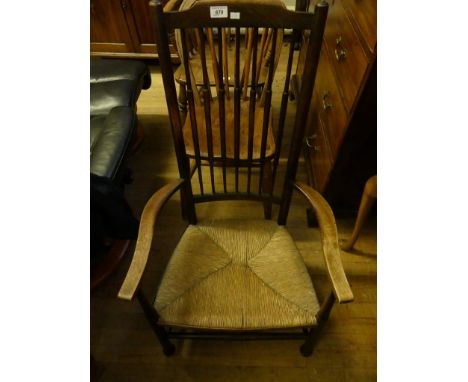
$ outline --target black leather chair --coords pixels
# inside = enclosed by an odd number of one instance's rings
[[[142,62],[127,60],[93,59],[90,66],[90,113],[91,117],[90,122],[90,172],[95,175],[105,177],[117,183],[121,181],[124,160],[132,141],[136,139],[137,126],[136,103],[142,89],[148,89],[151,85],[151,77],[147,66]]]
[[[142,89],[148,89],[151,85],[151,78],[147,66],[141,62],[128,60],[92,59],[90,66],[90,137],[91,207],[91,288],[95,287],[113,271],[124,254],[129,240],[136,238],[139,222],[134,217],[123,195],[123,187],[127,177],[126,158],[130,151],[135,148],[142,135],[138,133],[138,125],[136,111],[136,103]]]

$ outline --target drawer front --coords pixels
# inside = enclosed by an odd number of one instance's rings
[[[371,53],[375,54],[377,42],[377,0],[346,0],[345,4],[344,4],[351,14],[351,16],[355,21],[356,26],[363,38],[365,44],[367,48]]]
[[[315,189],[321,192],[323,192],[327,183],[333,164],[329,148],[321,125],[319,121],[315,133],[307,137],[306,142],[308,159],[311,166],[311,171]]]
[[[320,192],[323,192],[329,177],[333,164],[332,156],[327,139],[320,121],[318,105],[320,98],[314,94],[314,95],[311,105],[311,112],[309,113],[307,122],[308,130],[305,140],[305,150],[306,158],[310,167],[311,176],[314,188]]]
[[[328,54],[332,62],[339,81],[344,103],[349,113],[352,108],[365,74],[368,62],[363,49],[357,36],[343,7],[342,0],[335,0],[330,7],[325,32],[325,43]]]
[[[331,65],[327,56],[322,50],[317,76],[317,83],[316,90],[317,102],[316,106],[319,111],[319,116],[323,124],[324,130],[332,153],[332,157],[336,158],[342,141],[345,134],[348,120],[348,116],[341,98],[337,84],[333,75]]]

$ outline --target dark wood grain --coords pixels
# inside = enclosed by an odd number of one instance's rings
[[[155,36],[155,27],[153,19],[153,14],[150,3],[146,0],[92,0],[90,3],[91,12],[90,17],[91,32],[90,37],[90,51],[92,56],[110,57],[141,58],[158,58]],[[170,43],[171,60],[175,63],[180,63],[179,56],[174,44]],[[165,4],[167,0],[163,0],[163,5]],[[173,1],[171,5],[175,5]]]
[[[314,22],[314,15],[310,13],[296,13],[289,11],[279,2],[255,2],[243,0],[231,1],[218,0],[208,1],[197,1],[190,9],[179,12],[167,13],[167,28],[174,28],[218,27],[243,27],[247,25],[253,27],[266,27],[308,29]],[[224,19],[211,18],[207,4],[211,6],[220,5],[227,5],[229,8],[229,12],[238,12],[243,16],[240,20],[228,18]],[[326,3],[320,3],[318,7],[327,7]]]
[[[376,14],[377,2],[373,0],[336,0],[331,3],[328,21],[324,34],[324,41],[317,75],[319,80],[315,87],[313,100],[310,107],[312,115],[309,119],[306,136],[309,137],[305,152],[310,184],[324,195],[339,216],[353,216],[358,207],[362,190],[367,179],[377,172],[377,155],[376,150],[377,120],[376,115],[377,83]],[[303,48],[300,53],[297,68],[299,79],[305,62]],[[312,0],[311,6],[320,1]]]
[[[147,0],[125,0],[128,4],[129,12],[126,12],[127,18],[129,19],[127,23],[132,37],[139,53],[155,53],[156,51],[155,27],[153,17],[153,13]]]
[[[119,1],[97,0],[92,0],[90,3],[90,24],[91,52],[128,53],[135,52],[136,50],[129,32],[124,11]]]
[[[226,114],[225,103],[226,83],[228,76],[228,71],[224,76],[224,62],[223,58],[224,54],[224,47],[226,43],[223,32],[223,28],[218,28],[217,32],[218,42],[218,61],[219,91],[217,98],[218,98],[219,112],[219,143],[221,158],[223,182],[223,188],[225,193],[227,192],[226,181]]]
[[[257,90],[256,75],[256,70],[258,39],[258,28],[253,28],[251,33],[252,43],[252,78],[250,86],[249,107],[248,130],[248,163],[249,161],[248,169],[247,188],[247,192],[250,193],[251,185],[251,171],[252,169],[251,164],[253,156],[254,138],[255,115]]]

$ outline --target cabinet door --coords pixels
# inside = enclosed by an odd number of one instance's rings
[[[155,31],[152,8],[150,8],[148,0],[122,0],[128,2],[132,12],[127,12],[127,17],[132,17],[132,19],[129,23],[134,41],[137,48],[137,52],[145,54],[156,54]]]
[[[133,43],[136,48],[136,52],[142,57],[157,57],[157,49],[155,33],[154,14],[154,8],[151,7],[148,0],[120,0],[127,2],[129,5],[130,11],[125,13]],[[181,63],[175,45],[174,34],[170,32],[169,36],[171,57],[174,63]],[[167,3],[167,0],[162,0],[161,2],[163,6]]]
[[[134,45],[131,38],[128,28],[124,12],[124,8],[119,0],[90,0],[90,4],[91,48],[90,46],[91,53],[130,53],[135,51]]]

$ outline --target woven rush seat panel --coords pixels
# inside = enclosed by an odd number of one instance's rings
[[[315,316],[319,309],[319,303],[305,265],[291,237],[285,228],[270,220],[218,220],[201,222],[188,227],[174,252],[163,277],[155,302],[155,307],[159,314],[161,324],[198,328],[244,330],[312,326],[317,324]]]

